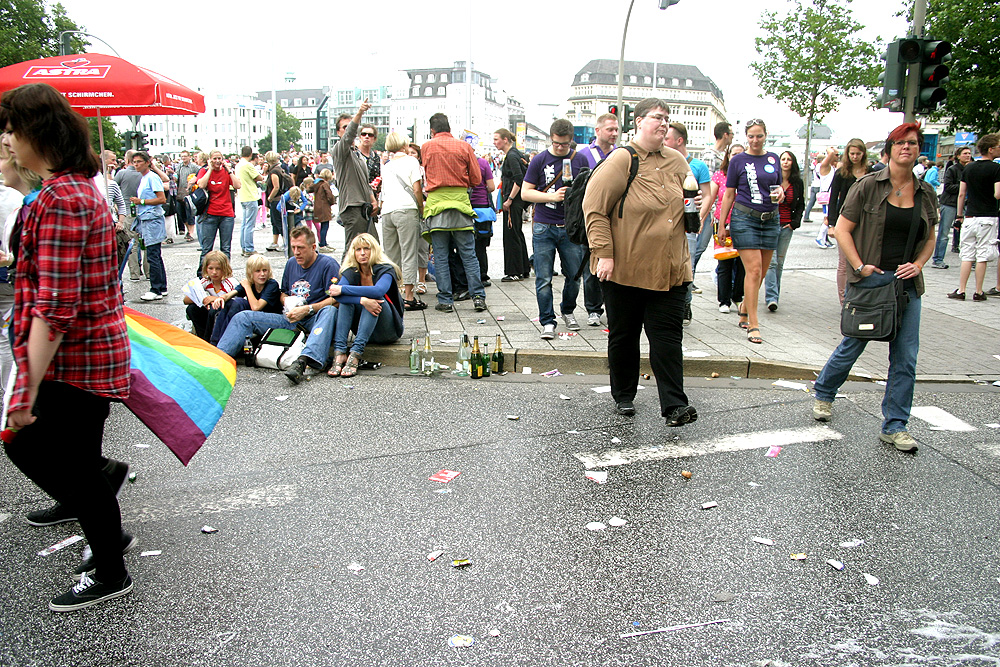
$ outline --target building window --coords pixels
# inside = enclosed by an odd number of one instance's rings
[[[414,76],[413,81],[413,82],[418,84],[423,82],[422,75],[418,74]]]
[[[630,75],[629,78],[629,83],[635,84],[636,82],[637,84],[637,76],[633,75]]]
[[[437,89],[437,94],[440,95],[444,95],[446,94],[446,90],[444,86],[439,86]]]
[[[434,83],[436,79],[435,80],[435,75],[432,73],[427,75],[426,82],[429,83]]]
[[[447,83],[448,81],[448,74],[446,73],[442,73],[439,78],[440,83]]]
[[[288,99],[281,99],[279,103],[281,107],[287,107],[289,106],[288,101]]]
[[[586,72],[580,75],[580,82],[588,82],[589,80],[589,73]]]
[[[354,92],[350,90],[345,90],[341,91],[338,91],[338,104],[343,106],[344,105],[349,105],[353,104],[354,100]]]
[[[316,106],[316,99],[314,98],[308,98],[308,106]]]
[[[429,96],[433,94],[432,92],[432,88],[428,86],[424,88],[424,94],[425,96]]]
[[[646,85],[651,85],[652,81],[651,77],[649,76],[645,76],[642,82]]]
[[[414,86],[411,92],[411,96],[416,97],[420,95],[420,90],[419,86]]]
[[[657,80],[657,85],[664,86],[666,83],[665,77],[658,77]]]
[[[686,79],[685,84],[686,87],[692,87],[693,83],[691,79]]]
[[[679,79],[677,78],[672,78],[672,86],[679,86]]]
[[[362,99],[367,98],[373,104],[379,99],[378,90],[376,89],[371,89],[367,90],[362,90]]]

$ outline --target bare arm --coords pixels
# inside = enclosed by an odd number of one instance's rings
[[[28,336],[27,355],[27,368],[19,370],[28,372],[28,395],[32,407],[37,396],[39,387],[64,337],[64,333],[56,333],[52,335],[50,341],[50,328],[48,323],[40,317],[32,317]],[[13,411],[7,416],[10,427],[17,429],[23,428],[36,420],[30,408]]]
[[[961,181],[959,188],[959,191],[957,203],[957,213],[956,218],[964,218],[964,207],[967,194],[967,185],[965,181]],[[996,185],[1000,188],[1000,183]]]
[[[730,235],[724,221],[728,220],[735,201],[736,193],[736,189],[727,187],[723,196],[720,212],[720,222],[718,232],[719,241],[722,241]]]

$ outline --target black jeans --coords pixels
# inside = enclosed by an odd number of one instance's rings
[[[11,444],[5,444],[6,455],[27,477],[76,516],[94,555],[97,580],[106,583],[121,581],[126,575],[121,540],[122,529],[120,509],[116,497],[116,492],[101,471],[107,460],[102,457],[103,426],[109,414],[110,399],[97,396],[63,382],[42,381],[33,411],[37,420],[19,431]]]
[[[510,276],[526,276],[530,274],[530,266],[526,240],[523,231],[523,205],[519,197],[512,202],[509,212],[503,213],[502,220],[504,259],[504,274]]]
[[[682,320],[685,309],[685,301],[689,283],[674,287],[668,291],[657,291],[622,285],[605,280],[602,285],[609,329],[608,348],[609,373],[613,399],[617,402],[634,400],[637,389],[640,366],[639,335],[644,327],[650,350],[650,364],[656,379],[661,411],[664,417],[677,407],[689,405],[683,387]]]
[[[719,261],[717,267],[718,290],[717,288],[718,301],[720,305],[730,305],[734,302],[743,302],[745,270],[740,257],[731,259]]]

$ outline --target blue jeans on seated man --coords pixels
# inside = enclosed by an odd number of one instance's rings
[[[309,334],[301,355],[309,360],[309,365],[314,368],[322,368],[327,362],[334,334],[338,308],[334,306],[326,306],[313,315],[299,322],[293,323],[286,319],[283,314],[254,311],[243,311],[236,314],[230,321],[218,344],[218,348],[227,354],[234,357],[242,350],[246,338],[253,335],[265,333],[268,329],[275,328],[295,330],[300,326]]]
[[[910,298],[903,315],[897,336],[889,345],[889,364],[887,381],[882,406],[883,420],[881,431],[888,434],[906,430],[912,404],[915,380],[916,363],[919,345],[919,330],[921,310],[921,299],[917,296],[911,280],[906,280],[906,290]],[[845,336],[826,363],[815,383],[815,395],[818,400],[833,402],[839,389],[846,380],[854,364],[865,348],[868,341]],[[860,287],[873,288],[888,284],[896,278],[891,272],[881,274],[875,273],[855,283]]]
[[[783,266],[793,232],[792,228],[782,226],[779,232],[778,243],[777,248],[773,254],[765,278],[765,303],[779,303],[781,276],[782,276]]]
[[[543,325],[556,323],[553,302],[552,282],[554,270],[555,255],[558,250],[562,270],[566,277],[564,283],[560,308],[563,315],[571,315],[575,309],[581,282],[577,276],[584,254],[583,247],[571,241],[566,234],[565,227],[535,222],[533,226],[533,238],[534,268],[536,276],[536,297],[539,309],[539,323]]]
[[[398,340],[391,308],[388,303],[383,303],[379,316],[372,315],[364,306],[358,304],[342,303],[339,307],[339,312],[335,326],[334,343],[334,350],[338,355],[348,352],[347,341],[348,335],[352,330],[356,334],[350,351],[358,355],[362,355],[368,342],[383,345],[394,343]]]
[[[468,283],[468,290],[472,295],[485,297],[485,293],[480,276],[480,268],[475,252],[475,244],[474,233],[470,230],[456,231],[444,229],[431,231],[431,240],[434,251],[435,263],[435,277],[438,290],[437,298],[440,304],[453,304],[453,294],[450,268],[447,260],[452,244],[456,248],[466,272]]]
[[[216,236],[218,233],[220,249],[223,254],[230,259],[231,242],[236,218],[232,217],[205,215],[201,218],[199,235],[201,250],[197,272],[198,277],[202,278],[201,267],[205,255],[213,249]]]
[[[953,206],[942,205],[940,208],[940,224],[937,236],[935,248],[932,258],[932,264],[937,265],[943,264],[948,245],[948,241],[957,215],[957,208]]]

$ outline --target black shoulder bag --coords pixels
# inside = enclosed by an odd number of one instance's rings
[[[897,334],[903,313],[909,301],[902,278],[896,278],[892,282],[880,287],[870,288],[859,287],[854,283],[849,283],[846,289],[841,315],[841,331],[844,336],[865,340],[892,342]],[[911,261],[917,233],[920,226],[921,202],[921,192],[918,186],[914,198],[914,211],[904,255],[904,261]]]

